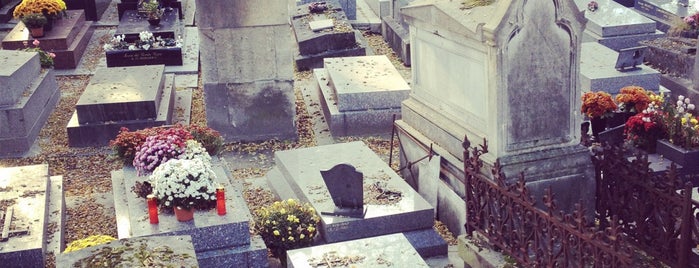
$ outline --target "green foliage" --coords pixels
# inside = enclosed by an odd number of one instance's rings
[[[25,24],[26,27],[31,28],[38,28],[42,27],[47,24],[48,20],[47,19],[42,13],[32,13],[21,17],[21,21]]]

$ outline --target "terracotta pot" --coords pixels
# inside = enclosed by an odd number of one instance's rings
[[[43,37],[44,35],[44,28],[42,27],[39,27],[35,28],[29,28],[31,36],[35,38]]]
[[[174,207],[174,212],[177,220],[181,222],[186,222],[192,220],[193,220],[194,212],[194,208],[185,209],[178,207]]]

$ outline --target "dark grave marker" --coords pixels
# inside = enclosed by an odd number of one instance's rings
[[[179,66],[183,64],[182,51],[180,47],[170,47],[168,48],[161,48],[145,50],[118,50],[106,51],[107,66],[111,67],[138,66],[153,65]]]
[[[617,60],[614,68],[621,72],[641,69],[635,66],[643,65],[644,56],[644,52],[647,47],[643,46],[628,48],[619,50]]]
[[[102,16],[108,7],[112,0],[66,0],[65,2],[68,10],[85,10],[85,19],[91,21],[98,21]]]
[[[334,212],[320,212],[324,215],[343,216],[357,218],[363,218],[365,214],[364,204],[363,174],[357,171],[354,166],[346,164],[339,164],[328,170],[320,172],[327,188],[335,205]]]

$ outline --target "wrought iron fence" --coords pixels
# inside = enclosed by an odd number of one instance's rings
[[[473,236],[476,232],[485,236],[489,242],[497,247],[526,267],[631,267],[632,251],[615,220],[610,221],[611,225],[602,229],[585,226],[589,221],[584,216],[584,212],[579,204],[573,214],[564,215],[556,211],[556,207],[551,189],[547,189],[543,199],[545,211],[537,208],[525,185],[525,178],[521,175],[515,184],[507,185],[497,161],[491,171],[493,180],[480,173],[483,166],[480,156],[488,150],[486,142],[479,148],[471,148],[467,139],[464,140],[464,165],[466,177],[466,231]]]
[[[692,184],[686,181],[692,180],[692,174],[678,174],[677,170],[673,164],[665,174],[658,174],[649,169],[650,164],[646,156],[640,155],[628,158],[624,151],[615,147],[606,147],[594,154],[593,161],[596,167],[597,181],[597,207],[598,217],[604,225],[611,216],[617,217],[621,231],[628,235],[629,241],[650,255],[673,267],[699,267],[699,261],[691,260],[696,257],[691,251],[699,241],[699,228],[696,223],[699,219],[699,203],[691,199]]]

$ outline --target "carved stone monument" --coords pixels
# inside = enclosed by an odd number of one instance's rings
[[[347,164],[339,164],[328,170],[320,171],[324,182],[335,205],[334,212],[328,212],[320,211],[324,215],[343,216],[357,218],[363,218],[366,211],[364,207],[363,173],[357,171],[354,166]]]
[[[220,132],[227,141],[278,139],[293,139],[297,137],[295,122],[296,110],[293,83],[293,46],[289,23],[289,1],[278,0],[266,1],[263,6],[254,1],[238,1],[196,0],[196,20],[199,31],[201,72],[205,96],[207,120],[209,126]]]
[[[572,211],[575,202],[581,201],[588,214],[594,213],[595,176],[588,150],[579,144],[581,116],[578,110],[580,106],[580,47],[585,19],[572,0],[497,1],[492,4],[463,10],[461,1],[435,0],[431,1],[417,1],[402,9],[403,16],[410,26],[413,70],[411,96],[402,105],[402,120],[396,122],[402,146],[415,153],[402,160],[412,162],[427,154],[424,148],[431,148],[443,158],[441,176],[458,195],[464,196],[463,173],[463,140],[466,135],[475,146],[487,138],[489,152],[482,157],[487,166],[493,166],[497,160],[508,179],[514,181],[522,171],[527,180],[527,186],[539,201],[546,187],[552,187],[560,210]],[[454,219],[439,219],[447,222],[451,229],[464,224]]]

